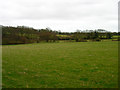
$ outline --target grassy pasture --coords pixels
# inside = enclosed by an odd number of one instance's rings
[[[107,42],[74,42],[54,43],[43,43],[35,44],[15,45],[4,45],[2,48],[3,52],[2,59],[3,81],[2,79],[3,87],[4,88],[114,88],[118,87],[118,42],[114,41],[114,42],[110,41],[105,41]]]
[[[116,35],[114,35],[113,38],[117,38],[120,37],[120,36]]]

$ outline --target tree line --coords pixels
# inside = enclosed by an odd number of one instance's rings
[[[102,29],[94,30],[88,30],[84,31],[78,30],[75,32],[70,33],[68,32],[63,32],[54,30],[54,31],[49,28],[43,29],[36,29],[24,26],[19,26],[15,27],[9,26],[2,26],[2,43],[3,45],[12,44],[24,44],[31,43],[48,42],[55,42],[61,40],[72,40],[78,42],[84,42],[88,40],[96,41],[100,41],[102,39],[112,39],[112,36],[114,35],[118,35],[120,34],[116,32],[112,33]]]

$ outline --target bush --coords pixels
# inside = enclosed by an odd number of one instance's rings
[[[93,41],[101,41],[101,39],[97,38],[95,39],[91,40]]]

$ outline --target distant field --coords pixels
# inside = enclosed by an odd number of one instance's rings
[[[116,38],[120,37],[120,36],[116,35],[114,35],[113,38],[116,37]]]
[[[74,42],[54,43],[42,43],[36,44],[16,45],[4,45],[2,51],[3,49],[3,58],[2,62],[3,66],[3,81],[2,79],[3,84],[3,88],[117,88],[118,86],[118,42],[114,41],[108,41],[104,42]]]

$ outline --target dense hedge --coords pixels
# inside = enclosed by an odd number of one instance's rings
[[[68,32],[63,32],[53,31],[47,28],[46,29],[42,29],[36,30],[36,29],[23,26],[14,27],[8,26],[2,26],[2,43],[3,45],[8,44],[19,44],[34,43],[38,43],[43,41],[48,42],[55,42],[57,40],[73,40],[77,42],[86,42],[88,40],[97,41],[101,41],[101,39],[112,39],[112,36],[115,35],[119,35],[120,33],[119,33],[113,32],[115,33],[108,32],[104,30],[101,30],[101,29],[93,31],[94,30],[90,30],[90,32],[84,32],[86,31],[80,32],[79,31],[70,33]],[[103,31],[105,32],[100,32],[100,30]]]
[[[51,41],[55,42],[57,39],[56,33],[50,30],[46,29],[37,30],[32,28],[26,27],[20,26],[22,27],[18,26],[20,27],[4,27],[3,25],[2,30],[2,44],[20,44],[33,43],[37,43],[42,41],[46,41],[47,42]]]

